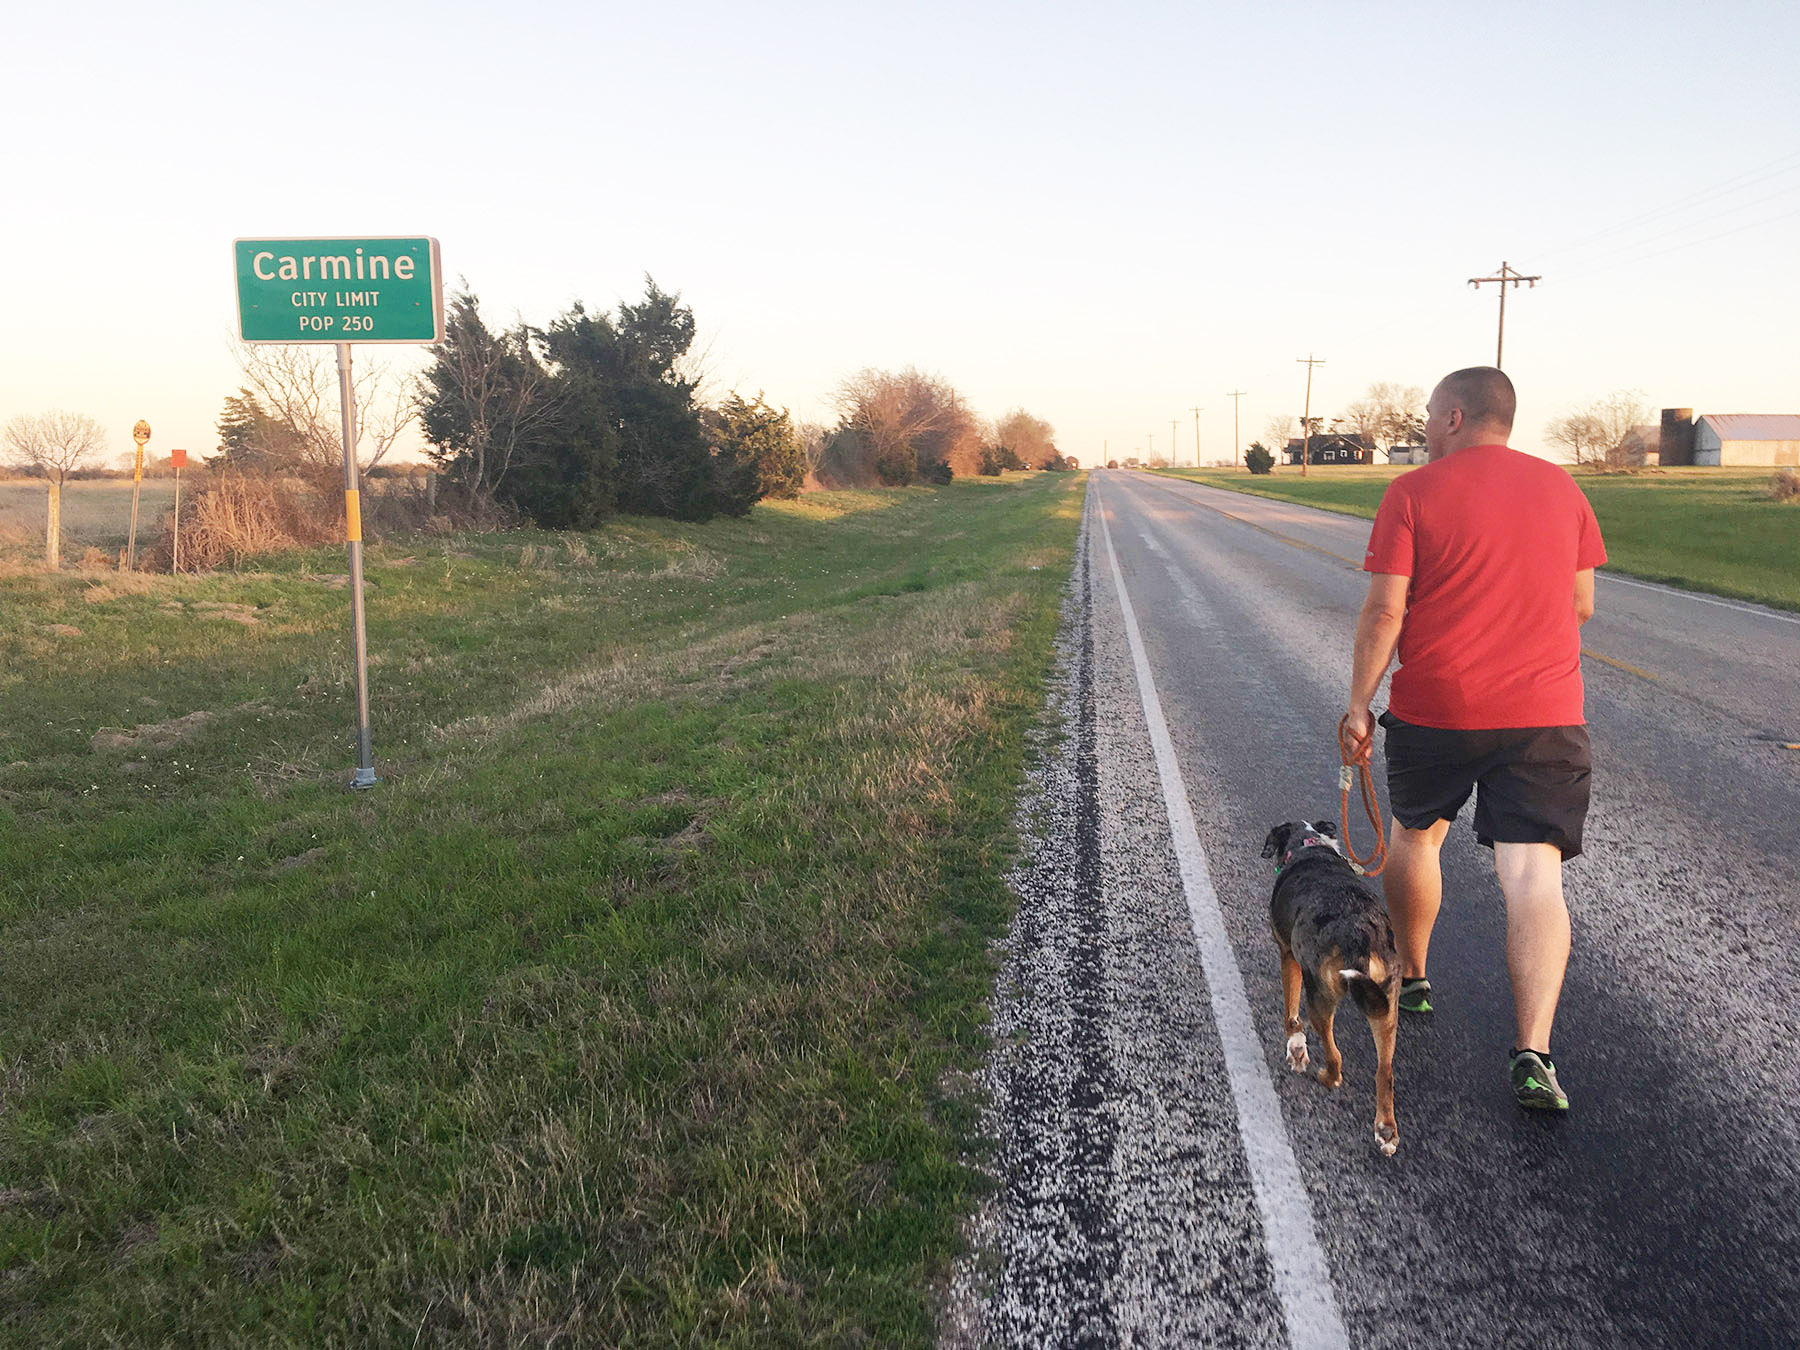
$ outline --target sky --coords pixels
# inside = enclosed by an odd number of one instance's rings
[[[1233,389],[1243,445],[1301,409],[1313,355],[1312,412],[1333,417],[1377,380],[1429,386],[1447,370],[1494,360],[1497,288],[1467,285],[1506,263],[1543,281],[1508,292],[1504,362],[1521,395],[1514,445],[1555,455],[1543,432],[1551,418],[1620,390],[1700,412],[1800,412],[1800,7],[1785,3],[1245,4],[898,4],[320,3],[280,6],[174,3],[35,7],[9,17],[0,51],[0,314],[0,419],[59,408],[95,416],[123,455],[139,417],[153,424],[152,453],[214,451],[222,399],[236,390],[233,238],[432,234],[452,287],[466,281],[491,323],[547,323],[576,300],[603,310],[641,295],[646,274],[694,308],[710,398],[759,392],[804,420],[833,421],[832,389],[859,368],[915,366],[948,379],[988,418],[1020,406],[1053,423],[1060,448],[1084,461],[1171,451],[1207,461],[1233,455]],[[386,346],[357,355],[416,370],[426,352]]]

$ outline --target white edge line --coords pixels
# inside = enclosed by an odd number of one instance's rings
[[[1644,581],[1597,569],[1596,575],[1606,581],[1653,591],[1676,598],[1693,600],[1764,618],[1770,618],[1793,624],[1800,624],[1800,616],[1764,607],[1729,601],[1696,592]]]
[[[1245,989],[1201,847],[1194,818],[1105,515],[1095,493],[1095,509],[1113,573],[1165,801],[1174,850],[1205,975],[1236,1110],[1238,1129],[1248,1162],[1276,1287],[1292,1346],[1299,1350],[1348,1348],[1348,1336],[1337,1309],[1328,1267],[1316,1236],[1308,1193],[1300,1174],[1251,1015]]]

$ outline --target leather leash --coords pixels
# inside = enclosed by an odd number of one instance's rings
[[[1386,839],[1371,773],[1365,753],[1372,745],[1374,734],[1372,726],[1367,738],[1353,742],[1347,731],[1348,718],[1346,714],[1338,723],[1337,734],[1341,760],[1339,779],[1341,794],[1340,813],[1345,851],[1351,862],[1357,865],[1366,877],[1378,876],[1384,868],[1387,857]],[[1349,838],[1349,798],[1355,770],[1359,770],[1363,805],[1375,834],[1375,846],[1367,858],[1358,856]]]

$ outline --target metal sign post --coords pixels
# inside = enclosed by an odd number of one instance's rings
[[[350,343],[336,343],[344,453],[346,534],[349,564],[358,730],[357,743],[358,763],[350,785],[357,790],[372,787],[378,781],[373,771],[364,608],[359,480],[355,448],[353,365]]]
[[[134,426],[133,433],[136,449],[132,503],[127,554],[127,570],[135,570],[135,541],[138,519],[140,495],[144,461],[144,447],[151,438],[151,426],[144,420],[140,420]]]
[[[175,487],[173,529],[172,575],[179,575],[180,473],[186,462],[186,448],[176,448],[171,450],[171,464],[174,470]]]
[[[444,339],[441,259],[437,240],[427,236],[395,237],[354,236],[305,239],[239,239],[233,242],[241,338],[248,343],[332,343],[337,355],[345,476],[345,531],[349,559],[352,631],[356,681],[357,765],[350,787],[365,790],[378,782],[373,769],[362,563],[362,540],[351,342],[432,345]]]

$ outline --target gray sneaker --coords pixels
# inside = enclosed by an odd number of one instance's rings
[[[1565,1111],[1569,1109],[1569,1100],[1560,1086],[1555,1067],[1549,1056],[1535,1051],[1514,1049],[1509,1060],[1510,1079],[1516,1101],[1523,1108],[1538,1110]]]

